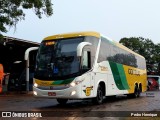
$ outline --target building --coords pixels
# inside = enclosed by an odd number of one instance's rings
[[[7,85],[6,91],[7,90],[9,91],[22,90],[22,86],[21,85],[25,83],[21,81],[24,81],[21,79],[20,81],[20,78],[25,78],[23,74],[21,74],[25,72],[25,64],[26,64],[24,59],[24,55],[26,50],[31,47],[37,47],[41,44],[39,43],[30,41],[16,38],[4,36],[3,39],[0,40],[0,63],[3,64],[4,69],[4,73],[9,76],[6,76],[6,78],[9,78],[3,81],[3,85]],[[35,63],[37,51],[32,51],[30,55],[30,65],[32,69],[33,72],[35,64]]]

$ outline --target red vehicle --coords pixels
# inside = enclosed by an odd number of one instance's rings
[[[148,77],[148,90],[158,90],[159,89],[159,85],[158,80],[159,77],[149,76]]]
[[[2,91],[2,82],[4,75],[3,65],[1,63],[0,66],[0,94]]]

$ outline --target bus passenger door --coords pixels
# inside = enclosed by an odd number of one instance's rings
[[[93,88],[92,79],[91,81],[92,77],[90,72],[86,73],[88,71],[91,69],[91,53],[92,55],[91,49],[90,49],[86,47],[83,49],[82,59],[80,60],[82,60],[81,63],[81,69],[82,71],[85,75],[84,79],[85,79],[83,83],[82,84],[82,92],[83,90],[82,96],[85,97],[89,97],[93,95],[93,93],[92,86]]]

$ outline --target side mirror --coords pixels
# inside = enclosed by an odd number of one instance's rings
[[[77,56],[80,57],[82,56],[82,51],[85,46],[91,46],[92,44],[88,42],[81,42],[77,47]]]

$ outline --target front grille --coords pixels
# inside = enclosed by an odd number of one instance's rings
[[[36,87],[39,89],[46,90],[61,90],[69,88],[69,86],[65,85],[61,86],[40,86]]]

